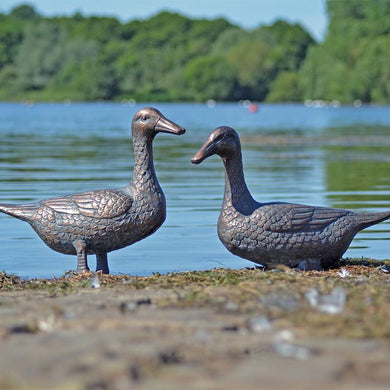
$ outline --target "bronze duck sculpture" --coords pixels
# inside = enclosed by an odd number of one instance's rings
[[[390,218],[390,212],[368,213],[357,213],[347,210],[296,204],[274,202],[270,203],[260,203],[253,199],[246,185],[243,170],[240,140],[238,135],[234,129],[225,126],[214,129],[203,146],[190,161],[197,165],[207,158],[215,154],[222,158],[225,168],[225,189],[222,208],[218,221],[218,235],[221,241],[228,250],[236,255],[267,267],[272,267],[279,264],[306,269],[314,269],[325,268],[335,265],[345,252],[356,234],[362,229]]]
[[[48,199],[28,204],[0,204],[0,211],[29,223],[43,241],[52,249],[60,253],[77,255],[77,273],[89,270],[87,262],[87,254],[96,254],[96,270],[105,273],[109,273],[107,253],[130,245],[154,233],[164,222],[166,215],[166,204],[164,194],[157,179],[153,163],[153,155],[152,144],[154,138],[160,132],[182,135],[186,130],[165,117],[156,109],[148,107],[138,111],[133,118],[131,127],[132,133],[135,163],[131,182],[126,187],[119,189],[103,189]]]

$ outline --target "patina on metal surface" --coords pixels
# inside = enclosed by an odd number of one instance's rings
[[[205,159],[215,154],[219,155],[223,160],[225,168],[225,190],[222,208],[218,222],[218,236],[227,249],[234,254],[257,263],[270,267],[281,264],[293,267],[301,266],[307,269],[320,267],[325,268],[332,266],[340,259],[347,249],[355,235],[362,229],[390,218],[390,212],[372,213],[357,213],[347,210],[277,202],[267,203],[260,203],[254,200],[246,186],[243,170],[240,140],[238,135],[234,129],[225,126],[214,129],[204,145],[192,159],[192,163],[199,164]]]
[[[157,179],[153,163],[152,142],[157,133],[161,132],[179,135],[184,133],[185,129],[164,117],[159,111],[150,107],[138,110],[132,121],[132,134],[135,160],[132,180],[126,187],[119,189],[105,189],[74,194],[40,201],[35,203],[18,205],[0,204],[0,211],[29,223],[40,237],[50,248],[61,253],[77,255],[77,272],[88,271],[87,254],[96,254],[97,261],[95,270],[109,273],[107,253],[130,245],[154,233],[164,222],[166,215],[166,204],[164,194]]]

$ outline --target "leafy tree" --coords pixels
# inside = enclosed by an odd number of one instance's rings
[[[340,1],[334,0],[327,0],[327,10],[329,18],[329,30],[325,40],[321,45],[310,49],[300,71],[300,82],[305,98],[337,99],[345,103],[350,103],[357,99],[367,102],[375,101],[380,102],[389,102],[389,49],[390,21],[390,1],[386,0],[369,1],[361,0]]]
[[[0,15],[0,96],[22,96],[26,93],[38,99],[57,99],[69,98],[81,100],[114,99],[133,97],[139,100],[189,101],[213,98],[219,100],[236,100],[246,98],[257,100],[294,100],[299,99],[299,87],[309,84],[304,76],[306,71],[299,74],[301,79],[297,88],[297,73],[313,40],[301,26],[281,21],[249,31],[233,25],[224,19],[192,19],[176,13],[162,12],[146,20],[135,20],[125,23],[109,17],[86,17],[79,13],[66,17],[41,18],[31,6],[24,5],[14,9],[9,15]],[[368,77],[384,77],[382,67]],[[386,96],[387,91],[382,89],[369,96]],[[351,56],[355,55],[354,61],[358,64],[359,54],[356,50]],[[344,66],[340,59],[340,69]],[[363,61],[359,67],[365,66]],[[383,43],[378,43],[378,49]]]
[[[297,71],[302,62],[305,58],[308,47],[312,45],[314,41],[310,34],[298,24],[291,24],[282,20],[278,20],[269,26],[264,26],[259,29],[269,33],[274,40],[274,51],[273,56],[279,70],[286,70]]]
[[[195,100],[200,101],[204,101],[208,99],[227,100],[231,97],[235,82],[235,72],[233,67],[228,65],[222,57],[203,56],[197,58],[187,65],[184,76],[188,86],[193,92]]]
[[[0,71],[3,66],[8,65],[12,63],[15,57],[18,46],[21,42],[23,38],[23,23],[19,20],[14,18],[10,18],[0,14]]]
[[[63,62],[63,47],[66,43],[66,32],[54,24],[46,21],[39,22],[41,23],[27,25],[24,34],[24,39],[19,47],[18,53],[15,59],[15,63],[17,76],[20,87],[27,90],[43,89],[47,86],[50,80],[60,69]]]
[[[390,103],[390,36],[381,36],[374,39],[365,40],[359,45],[362,52],[363,53],[356,62],[352,75],[354,80],[354,95],[361,100],[368,101],[373,101],[381,103]]]
[[[74,80],[79,78],[82,68],[83,60],[87,59],[91,62],[97,60],[99,53],[99,47],[97,42],[92,40],[86,40],[79,38],[73,40],[65,42],[62,49],[63,50],[61,58],[61,66],[55,74],[50,79],[48,86],[49,89],[53,92],[57,90],[63,90],[66,96],[73,95],[77,95],[79,98],[83,95],[79,85]],[[80,77],[91,78],[91,75],[86,72]]]
[[[272,50],[264,41],[256,39],[253,35],[248,39],[244,40],[232,48],[227,55],[227,60],[235,67],[237,74],[237,78],[241,91],[241,98],[247,98],[255,100],[263,100],[267,96],[270,81],[274,76],[274,64],[270,55]]]
[[[23,20],[30,20],[39,18],[40,16],[36,11],[34,7],[28,4],[23,4],[16,7],[15,7],[10,11],[10,15],[15,18]]]
[[[105,63],[104,58],[92,59],[86,58],[80,62],[72,62],[63,70],[62,75],[64,80],[68,79],[69,83],[63,90],[68,93],[63,96],[63,98],[75,95],[78,100],[109,100],[116,96],[118,92],[117,80],[109,64]]]
[[[220,33],[218,37],[213,44],[211,50],[214,53],[218,55],[225,55],[230,49],[238,44],[242,41],[248,38],[249,34],[247,31],[240,28],[236,26],[231,27],[226,29]]]
[[[272,83],[270,88],[270,92],[267,96],[267,102],[297,102],[302,100],[302,95],[299,83],[299,75],[295,72],[289,72],[285,71],[280,73]]]

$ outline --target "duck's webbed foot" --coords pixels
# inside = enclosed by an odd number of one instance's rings
[[[297,269],[304,271],[308,271],[312,270],[316,271],[320,271],[323,269],[321,265],[321,261],[318,259],[308,259],[306,260],[300,261],[297,267]]]
[[[109,274],[109,270],[108,263],[107,253],[99,253],[97,254],[96,255],[96,261],[97,259],[96,266],[96,272],[98,271],[102,271],[103,274]]]
[[[88,265],[87,262],[87,255],[86,244],[83,240],[78,240],[73,243],[74,248],[75,247],[77,255],[77,268],[76,273],[81,273],[89,271]]]

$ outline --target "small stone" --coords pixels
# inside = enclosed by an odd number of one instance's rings
[[[133,312],[137,310],[138,306],[136,302],[121,302],[121,303],[119,306],[119,310],[123,313],[129,312]]]
[[[149,298],[145,298],[137,300],[136,304],[139,306],[144,305],[151,305],[152,303],[151,299]]]
[[[271,323],[266,316],[257,316],[249,319],[247,323],[247,326],[250,331],[257,333],[268,331],[272,329],[272,325]]]
[[[344,289],[340,287],[336,287],[331,293],[327,294],[320,294],[317,290],[313,288],[306,292],[305,297],[311,306],[321,312],[334,315],[339,314],[344,310],[346,301],[346,294]]]
[[[43,332],[50,332],[54,330],[55,324],[55,319],[54,315],[52,315],[45,319],[39,320],[37,324],[39,330]]]
[[[237,325],[227,325],[222,328],[223,331],[232,332],[238,332],[239,329]]]
[[[9,331],[11,333],[17,334],[22,333],[28,333],[32,334],[36,333],[40,330],[37,324],[32,322],[30,322],[28,323],[15,325],[10,328]]]
[[[275,342],[290,342],[294,340],[294,336],[292,331],[288,330],[281,330],[274,335],[273,340]]]
[[[279,355],[283,357],[296,359],[301,360],[305,360],[309,359],[313,352],[308,348],[292,343],[294,337],[293,333],[289,330],[283,330],[274,335],[272,346],[275,352]]]
[[[226,311],[235,312],[239,310],[239,307],[237,303],[236,305],[236,303],[232,301],[228,301],[225,305],[224,308]]]
[[[99,279],[97,275],[93,275],[89,280],[91,287],[96,289],[99,288],[100,288],[100,283]]]
[[[287,311],[291,311],[299,309],[299,302],[298,298],[293,295],[281,294],[275,293],[271,293],[260,297],[261,303],[268,307],[277,307],[281,309]]]
[[[294,344],[284,342],[273,343],[273,347],[276,353],[282,357],[298,359],[299,360],[306,360],[310,358],[312,354],[310,350],[308,348]]]
[[[315,307],[317,306],[319,298],[319,291],[314,288],[312,288],[305,293],[305,297],[308,302],[309,302],[310,306]]]
[[[159,355],[159,359],[162,364],[167,365],[175,364],[179,364],[183,361],[183,357],[179,355],[176,351],[171,351],[167,352],[160,352]]]
[[[210,341],[211,337],[211,333],[205,329],[198,329],[195,333],[194,337],[195,337],[196,340],[203,344],[205,344]]]

